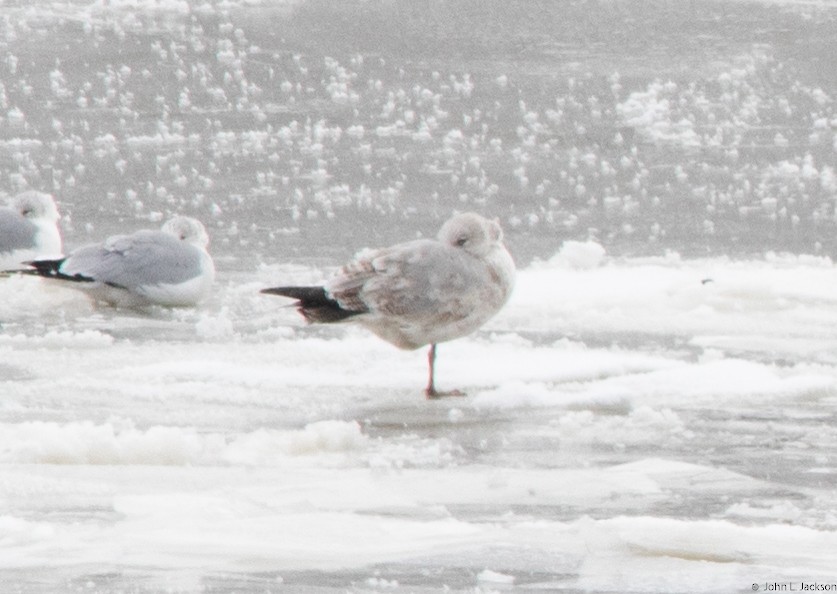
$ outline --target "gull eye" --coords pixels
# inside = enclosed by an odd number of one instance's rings
[[[459,237],[455,240],[455,245],[459,247],[463,247],[468,241],[468,237],[464,235]]]

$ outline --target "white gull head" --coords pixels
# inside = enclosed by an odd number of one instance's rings
[[[184,216],[175,216],[166,222],[162,227],[162,231],[174,236],[187,243],[194,245],[199,248],[206,249],[209,243],[209,238],[205,228],[202,223],[193,218]]]
[[[60,217],[52,195],[31,190],[22,193],[14,197],[11,202],[13,208],[24,217],[34,222],[40,220],[50,223],[56,223]]]
[[[9,235],[4,242],[0,241],[0,252],[4,252],[2,243],[12,243],[6,247],[13,249],[15,253],[6,253],[2,264],[16,266],[25,261],[41,258],[54,258],[62,256],[63,244],[58,225],[59,213],[54,200],[50,194],[30,190],[19,194],[10,200],[10,209],[5,210],[14,214],[10,220],[6,215],[6,224]]]
[[[502,229],[496,221],[487,219],[475,213],[468,212],[455,215],[445,222],[438,233],[436,238],[442,243],[454,247],[458,247],[480,258],[485,257],[492,249],[501,244],[503,237]]]

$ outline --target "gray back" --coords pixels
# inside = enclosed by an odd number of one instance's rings
[[[86,246],[73,251],[62,266],[61,271],[66,274],[81,274],[97,281],[130,289],[157,284],[176,284],[190,280],[201,274],[201,253],[199,249],[164,232],[158,231],[140,231],[133,234],[111,238],[104,243]]]

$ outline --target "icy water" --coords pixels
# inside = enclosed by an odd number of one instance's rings
[[[9,195],[30,187],[55,194],[67,249],[160,222],[176,212],[205,222],[219,273],[213,297],[195,310],[117,310],[92,304],[80,293],[33,278],[0,278],[0,591],[5,592],[724,592],[837,590],[837,293],[835,257],[837,6],[830,2],[364,2],[172,1],[50,2],[0,2],[0,190]],[[453,211],[469,209],[500,218],[521,273],[508,307],[474,336],[439,346],[438,386],[465,390],[467,397],[425,402],[426,353],[400,351],[357,328],[306,328],[284,301],[257,292],[270,285],[319,282],[358,248],[432,235]]]

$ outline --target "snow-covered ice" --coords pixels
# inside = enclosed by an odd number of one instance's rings
[[[655,3],[527,2],[484,0],[484,12],[461,2],[332,2],[252,0],[64,2],[42,1],[4,5],[0,28],[0,189],[5,196],[36,189],[56,196],[66,251],[182,214],[205,222],[217,271],[213,292],[194,309],[114,309],[39,277],[0,277],[0,591],[27,594],[62,592],[747,592],[837,583],[837,320],[835,172],[837,89],[827,67],[837,44],[833,3],[800,1]],[[475,333],[446,344],[437,372],[468,397],[427,402],[415,380],[425,374],[425,354],[398,350],[358,327],[303,325],[294,310],[258,292],[267,285],[319,285],[356,251],[431,236],[454,211],[498,217],[519,270],[508,304]]]
[[[425,356],[396,350],[356,328],[306,328],[255,291],[265,269],[232,278],[209,304],[195,311],[126,315],[45,290],[35,278],[12,278],[0,285],[4,331],[0,338],[4,395],[0,436],[3,574],[26,590],[89,582],[97,591],[218,588],[267,589],[329,583],[358,584],[374,576],[408,590],[418,575],[423,587],[464,589],[510,587],[606,591],[737,591],[757,580],[832,580],[837,523],[834,494],[837,325],[833,263],[823,258],[775,256],[750,260],[606,257],[594,268],[575,266],[562,255],[520,271],[518,289],[506,309],[477,334],[450,344],[440,366],[474,396],[452,402],[426,402],[414,383]],[[323,272],[278,264],[269,273],[305,279]],[[197,332],[211,320],[223,319],[226,332]]]

